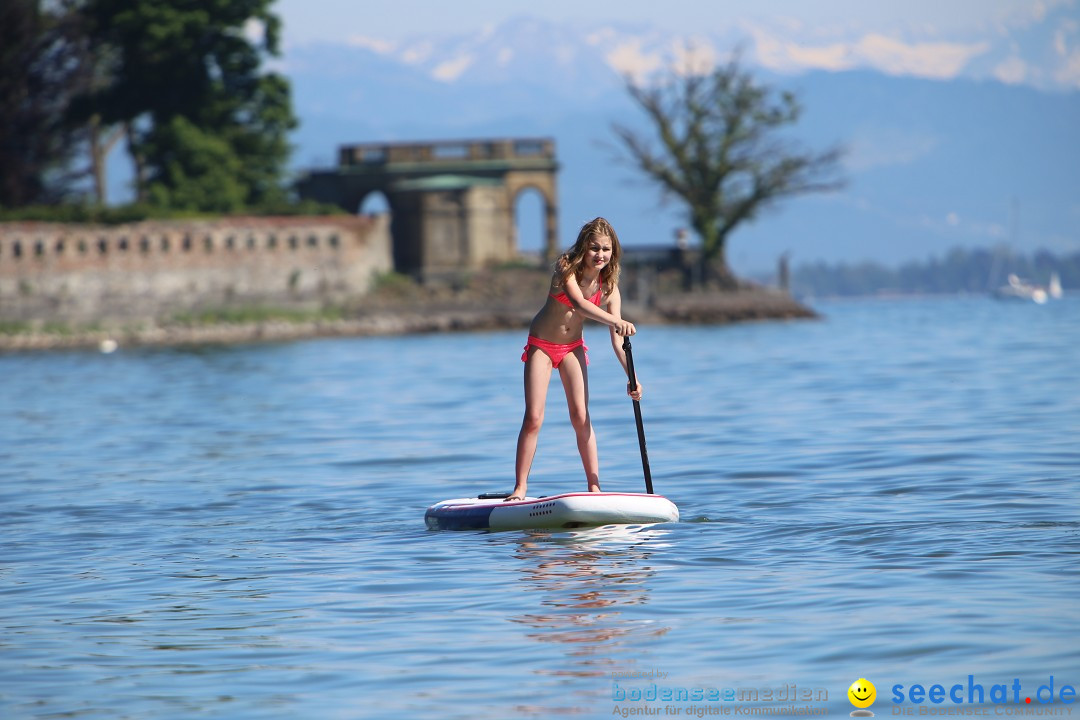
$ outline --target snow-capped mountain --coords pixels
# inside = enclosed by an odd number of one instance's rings
[[[426,36],[396,43],[359,34],[352,35],[349,44],[412,68],[443,83],[498,83],[530,76],[559,76],[560,81],[586,93],[597,84],[610,83],[612,75],[641,79],[667,66],[697,66],[724,58],[739,47],[747,61],[770,71],[795,74],[812,70],[838,71],[873,70],[891,75],[946,79],[995,79],[1008,84],[1025,84],[1045,90],[1080,90],[1080,16],[1076,0],[1060,0],[1051,10],[1044,2],[1034,3],[1029,10],[1000,17],[995,26],[976,34],[955,34],[949,37],[936,28],[900,27],[888,32],[846,26],[811,29],[792,21],[740,20],[722,27],[703,27],[694,35],[680,35],[648,27],[614,23],[583,27],[522,16],[468,35]]]
[[[900,28],[888,35],[849,27],[810,30],[793,24],[742,21],[687,37],[620,23],[583,27],[522,17],[466,35],[429,36],[393,43],[356,33],[348,44],[287,46],[282,68],[293,83],[294,105],[302,124],[295,136],[297,167],[331,165],[339,143],[489,136],[547,135],[556,138],[560,162],[561,232],[571,238],[581,222],[601,213],[623,221],[629,243],[670,242],[674,228],[685,223],[678,205],[660,206],[657,191],[615,158],[611,123],[647,126],[623,88],[626,76],[643,83],[663,68],[700,67],[727,59],[735,48],[765,83],[796,91],[807,111],[795,130],[799,140],[812,147],[847,146],[848,189],[838,194],[794,199],[734,236],[729,254],[737,269],[769,267],[779,253],[794,249],[796,260],[866,258],[892,262],[944,252],[950,246],[1014,242],[1018,250],[1080,248],[1080,25],[1076,0],[1059,0],[1042,11],[1005,17],[977,37],[949,37],[931,28]],[[1008,214],[1015,199],[1022,211],[1017,234],[1010,237]]]

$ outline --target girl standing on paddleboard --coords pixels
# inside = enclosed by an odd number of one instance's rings
[[[618,336],[630,336],[636,333],[634,325],[621,317],[621,298],[617,284],[619,280],[621,248],[615,231],[606,219],[597,218],[583,225],[573,247],[557,259],[547,301],[531,322],[528,341],[522,356],[524,363],[525,412],[517,443],[514,492],[505,500],[525,499],[528,480],[544,415],[547,391],[553,369],[558,369],[565,393],[570,415],[590,492],[600,492],[597,446],[588,407],[587,349],[582,336],[584,317],[609,326],[615,355],[626,371],[628,362]],[[628,383],[627,392],[635,401],[641,398],[641,384],[632,392]]]

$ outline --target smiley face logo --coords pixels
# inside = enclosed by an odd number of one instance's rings
[[[876,698],[876,688],[872,683],[864,678],[860,678],[851,685],[848,690],[848,696],[851,703],[858,708],[866,708],[873,704]]]

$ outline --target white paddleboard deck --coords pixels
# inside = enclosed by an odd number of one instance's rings
[[[537,498],[527,497],[523,500],[505,501],[499,498],[482,497],[445,500],[429,507],[424,515],[426,524],[429,529],[460,530],[568,529],[581,527],[620,524],[647,524],[679,521],[679,512],[675,504],[663,496],[640,493],[597,492],[578,492]]]

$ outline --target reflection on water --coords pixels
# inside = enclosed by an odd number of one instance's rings
[[[637,616],[650,602],[650,593],[657,574],[652,559],[656,549],[667,546],[663,539],[669,532],[662,526],[619,526],[615,525],[564,533],[529,532],[518,540],[514,558],[522,562],[518,570],[523,590],[539,595],[537,607],[544,611],[513,616],[508,620],[531,628],[526,637],[537,642],[563,645],[564,663],[555,667],[541,667],[534,671],[540,675],[608,679],[614,669],[634,665],[647,651],[648,644],[665,635],[670,627],[654,620]],[[554,715],[581,713],[582,708],[595,706],[604,691],[578,691],[574,695],[575,705],[564,706],[532,706],[530,712]],[[608,682],[589,683],[607,690]],[[632,608],[639,611],[632,615],[627,611]]]

